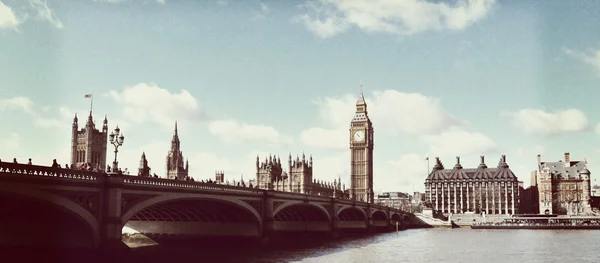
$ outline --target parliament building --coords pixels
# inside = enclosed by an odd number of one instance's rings
[[[103,123],[102,130],[96,129],[91,110],[84,128],[78,130],[78,118],[76,113],[72,125],[71,152],[71,158],[70,167],[73,169],[80,169],[84,164],[88,164],[92,170],[100,171],[104,171],[107,167],[106,163],[107,155],[108,127],[108,121],[106,115]]]
[[[257,155],[256,164],[256,181],[259,189],[264,189],[297,193],[325,196],[332,197],[343,198],[345,187],[341,184],[341,180],[336,180],[332,183],[318,181],[313,178],[313,161],[311,155],[307,161],[306,156],[302,153],[302,160],[298,155],[294,161],[290,153],[288,160],[287,172],[284,168],[279,157],[275,156],[269,156],[262,163]]]
[[[503,154],[496,168],[489,168],[485,163],[484,156],[481,156],[480,165],[476,168],[463,168],[458,157],[456,163],[452,169],[446,169],[438,157],[436,157],[435,164],[425,183],[425,187],[426,191],[425,195],[426,201],[431,203],[432,209],[444,213],[453,213],[455,214],[469,212],[491,214],[519,214],[519,181],[506,162],[506,156]]]

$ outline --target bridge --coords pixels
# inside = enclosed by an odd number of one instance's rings
[[[315,232],[335,236],[346,231],[363,231],[388,230],[406,227],[411,214],[397,209],[351,200],[201,182],[183,181],[66,169],[32,165],[0,162],[0,245],[29,245],[96,248],[122,246],[122,229],[126,226],[144,234],[156,234],[210,237],[244,237],[255,238],[267,242],[272,236],[308,232]]]

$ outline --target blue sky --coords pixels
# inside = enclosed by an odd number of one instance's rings
[[[361,79],[375,129],[375,191],[421,191],[427,172],[426,156],[439,156],[447,167],[453,167],[457,155],[465,167],[477,166],[480,154],[485,154],[488,165],[494,165],[504,153],[515,174],[528,185],[530,171],[536,168],[536,154],[541,153],[544,160],[557,161],[568,151],[574,159],[587,158],[591,172],[600,171],[598,144],[600,55],[600,17],[592,10],[600,10],[599,1],[511,1],[476,0],[464,1],[356,1],[346,0],[298,1],[50,0],[0,0],[0,108],[2,125],[0,129],[0,160],[33,158],[34,163],[49,165],[55,157],[61,164],[69,161],[70,129],[75,112],[84,120],[89,112],[89,101],[82,97],[87,93],[94,93],[94,116],[99,126],[106,113],[112,130],[118,123],[127,139],[119,151],[120,166],[136,171],[142,151],[146,152],[152,171],[162,176],[175,120],[178,121],[183,154],[190,162],[190,174],[199,179],[214,177],[214,170],[225,170],[226,179],[253,178],[256,155],[280,154],[286,160],[289,153],[314,155],[315,177],[331,181],[339,176],[347,185],[349,181],[348,127],[360,89]],[[109,163],[113,158],[109,147]]]

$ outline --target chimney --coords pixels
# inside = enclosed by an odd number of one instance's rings
[[[564,154],[564,160],[565,166],[570,167],[570,154],[571,153],[567,152],[565,153]]]
[[[541,156],[539,153],[537,156],[537,161],[538,165],[541,165]]]

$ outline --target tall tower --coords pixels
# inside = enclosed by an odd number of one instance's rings
[[[184,168],[184,159],[182,153],[180,149],[180,141],[178,135],[177,122],[175,122],[175,126],[174,133],[171,143],[171,148],[167,155],[166,162],[166,170],[167,168],[166,174],[168,179],[174,179],[176,178],[180,180],[184,180],[188,175],[189,166],[187,160],[186,160]]]
[[[71,151],[71,164],[74,169],[78,169],[85,163],[89,163],[93,169],[102,171],[106,169],[107,141],[108,143],[108,122],[106,116],[103,122],[103,126],[101,131],[96,128],[92,116],[92,112],[90,111],[85,127],[78,131],[78,119],[76,113],[73,121],[72,128]]]
[[[150,173],[151,169],[148,165],[148,162],[146,158],[145,152],[144,151],[141,157],[140,164],[138,170],[138,176],[145,177],[150,177]]]
[[[367,107],[363,94],[361,82],[361,88],[360,97],[356,104],[356,110],[355,115],[350,124],[350,144],[351,157],[350,164],[350,177],[351,181],[350,188],[350,197],[355,200],[374,203],[373,182],[373,160],[374,138],[374,132],[372,124],[368,116]]]

